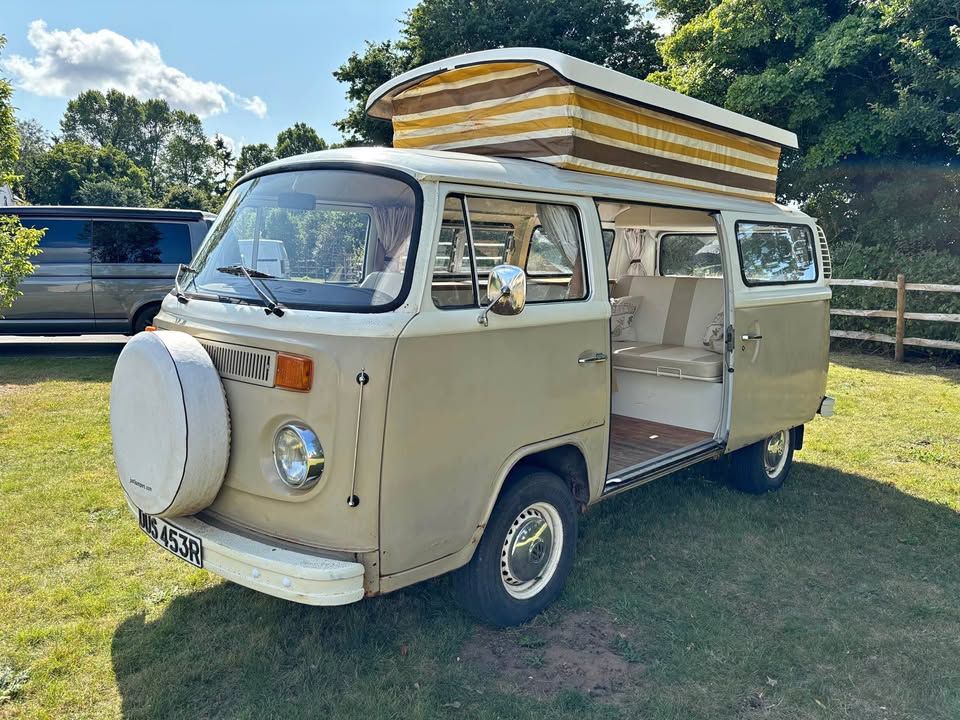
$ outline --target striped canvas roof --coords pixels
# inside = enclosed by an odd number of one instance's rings
[[[613,71],[551,51],[516,49],[469,54],[412,71],[377,89],[367,103],[370,115],[392,119],[396,148],[426,148],[535,159],[564,168],[637,179],[760,200],[774,200],[781,146],[796,147],[795,135]]]

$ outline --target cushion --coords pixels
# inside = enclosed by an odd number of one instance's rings
[[[611,336],[616,339],[620,339],[632,325],[633,319],[642,301],[642,297],[636,296],[630,297],[611,298]]]
[[[671,345],[623,342],[613,342],[613,366],[618,368],[680,378],[691,378],[720,382],[722,378],[722,355],[699,348]]]
[[[721,310],[707,326],[702,337],[702,344],[711,351],[717,353],[723,353],[725,348],[724,337],[725,333],[724,324],[724,311]]]

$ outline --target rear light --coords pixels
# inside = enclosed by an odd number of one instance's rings
[[[312,387],[313,371],[313,363],[310,358],[281,352],[277,356],[275,379],[276,386],[285,389],[303,392],[309,391]]]

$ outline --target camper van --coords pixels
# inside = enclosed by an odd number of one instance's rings
[[[351,603],[449,572],[464,607],[484,622],[503,627],[528,621],[559,595],[574,563],[578,517],[593,505],[685,467],[713,460],[736,488],[756,494],[776,490],[786,481],[808,422],[833,410],[826,394],[830,258],[825,238],[813,219],[774,200],[780,150],[797,146],[794,134],[555,52],[513,47],[459,56],[400,75],[372,93],[369,114],[393,120],[395,148],[345,148],[282,159],[252,171],[237,183],[190,267],[184,267],[152,328],[129,341],[116,364],[110,400],[116,469],[131,510],[148,536],[186,562],[263,593],[314,606]],[[275,257],[274,242],[282,241],[290,270],[272,272],[254,258]]]

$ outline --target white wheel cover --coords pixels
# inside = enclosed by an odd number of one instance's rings
[[[229,413],[219,375],[206,351],[193,336],[177,331],[140,332],[126,344],[117,361],[111,387],[111,426],[115,460],[122,488],[135,505],[146,513],[163,517],[174,517],[193,514],[209,505],[217,495],[227,469],[230,441]]]

